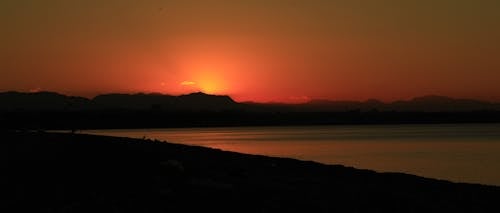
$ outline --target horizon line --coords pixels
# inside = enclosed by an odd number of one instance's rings
[[[237,103],[246,104],[257,104],[294,105],[305,104],[322,101],[329,102],[357,102],[361,103],[368,102],[379,102],[384,104],[388,104],[403,101],[411,101],[420,98],[430,98],[428,97],[442,98],[454,100],[459,100],[478,101],[488,103],[500,103],[500,101],[484,100],[485,99],[465,98],[443,95],[430,94],[426,95],[416,96],[406,99],[396,99],[392,101],[386,101],[375,98],[370,98],[362,100],[342,99],[315,98],[312,98],[304,102],[291,102],[269,101],[262,102],[256,101],[236,101],[231,95],[223,94],[212,94],[201,91],[186,93],[177,94],[173,94],[157,92],[123,92],[119,92],[99,93],[91,97],[87,96],[77,95],[70,95],[60,92],[46,90],[34,91],[25,91],[7,90],[5,91],[0,91],[0,93],[15,93],[28,94],[51,93],[71,97],[77,97],[92,100],[99,96],[106,95],[156,95],[176,97],[185,96],[196,94],[203,94],[208,96],[229,97],[233,101]]]

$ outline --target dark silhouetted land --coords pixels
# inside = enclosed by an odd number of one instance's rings
[[[0,128],[15,129],[87,129],[110,128],[150,128],[183,127],[231,126],[284,125],[363,124],[442,123],[500,122],[500,104],[496,103],[465,99],[456,99],[439,96],[425,96],[406,101],[397,101],[389,103],[385,103],[375,100],[370,100],[362,102],[354,101],[339,101],[315,100],[302,104],[275,104],[237,103],[228,96],[221,96],[198,93],[176,96],[157,94],[113,94],[101,95],[91,99],[67,96],[50,92],[28,93],[6,92],[0,94]]]
[[[173,144],[157,141],[76,134],[0,131],[0,147],[3,202],[0,212],[499,212],[500,187],[448,182],[397,173],[379,173],[336,165],[327,165],[290,159],[240,154],[205,148]]]

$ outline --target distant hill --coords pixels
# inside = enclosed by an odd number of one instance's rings
[[[467,99],[458,99],[442,96],[437,96],[433,95],[418,97],[408,100],[397,101],[386,103],[373,99],[365,101],[349,101],[315,100],[301,104],[289,104],[271,103],[267,104],[246,102],[247,103],[237,103],[231,97],[223,95],[211,95],[199,92],[185,95],[176,96],[152,93],[148,94],[141,93],[135,94],[103,94],[91,99],[80,97],[68,96],[52,92],[25,93],[17,92],[4,92],[0,94],[0,110],[13,110],[44,111],[49,110],[56,111],[67,110],[71,111],[78,110],[153,110],[176,111],[214,111],[237,110],[262,112],[263,111],[296,112],[333,112],[358,111],[374,111],[425,112],[454,112],[477,111],[496,111],[500,110],[500,103],[496,103]]]
[[[67,110],[71,109],[73,110],[86,109],[91,104],[91,100],[81,97],[66,96],[53,92],[46,92],[28,93],[14,92],[6,92],[0,93],[0,110]]]
[[[500,110],[500,103],[494,103],[488,102],[469,99],[456,99],[443,96],[424,96],[415,98],[409,101],[397,101],[392,103],[388,105],[388,110],[413,111],[466,111],[489,110]]]
[[[454,112],[494,110],[500,110],[500,103],[496,103],[467,99],[458,99],[442,96],[429,95],[427,96],[418,97],[405,101],[397,101],[389,103],[384,103],[380,101],[373,99],[362,102],[360,101],[341,101],[319,100],[313,100],[304,104],[297,105],[296,110],[303,111],[344,111],[355,110],[368,111],[372,110],[387,111],[418,112]]]
[[[67,96],[52,92],[25,93],[15,92],[5,92],[0,94],[0,110],[40,110],[44,111],[49,110],[57,111],[64,110],[111,110],[115,109],[132,110],[175,110],[216,111],[234,109],[238,104],[228,96],[209,95],[202,93],[194,93],[186,95],[176,96],[157,94],[145,94],[141,93],[135,94],[106,94],[97,96],[93,99],[89,99],[78,97]]]
[[[200,92],[186,95],[175,96],[158,94],[141,94],[143,93],[128,95],[130,94],[109,94],[96,96],[92,101],[92,109],[131,109],[142,110],[146,109],[159,110],[192,110],[201,111],[205,110],[212,111],[216,111],[234,109],[238,104],[228,96],[209,95]]]
[[[500,110],[500,103],[496,103],[469,99],[458,99],[442,96],[429,95],[414,98],[410,100],[403,100],[385,103],[375,99],[370,99],[366,101],[346,101],[324,100],[312,100],[306,103],[296,104],[289,104],[271,103],[267,104],[246,102],[247,108],[250,109],[265,111],[281,111],[304,112],[335,112],[358,111],[380,111],[389,112],[393,111],[404,112],[459,112],[482,111],[496,111]]]
[[[386,103],[377,100],[351,101],[313,100],[307,103],[300,104],[260,103],[237,103],[228,96],[197,93],[177,96],[158,94],[104,94],[91,99],[63,95],[51,92],[28,93],[10,92],[0,93],[0,129],[84,129],[107,128],[152,128],[185,127],[233,126],[278,125],[323,125],[346,124],[386,124],[429,123],[479,123],[500,122],[500,104],[482,101],[463,99],[457,99],[440,96],[427,96],[419,97],[409,100]]]

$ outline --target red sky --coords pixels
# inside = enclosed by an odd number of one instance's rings
[[[482,0],[474,1],[449,0],[404,2],[395,0],[369,1],[333,1],[313,0],[309,1],[253,0],[229,1],[148,0],[70,1],[4,0],[0,4],[0,90],[16,90],[21,91],[50,90],[72,95],[92,96],[100,93],[119,92],[155,92],[177,94],[199,91],[218,94],[227,94],[239,101],[260,101],[299,102],[317,98],[362,100],[373,98],[388,101],[432,94],[500,101],[500,24],[499,1]]]

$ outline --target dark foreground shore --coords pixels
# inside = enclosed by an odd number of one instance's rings
[[[500,187],[455,183],[396,173],[379,173],[335,165],[329,165],[281,158],[247,155],[199,147],[195,147],[145,140],[74,134],[1,132],[0,137],[2,200],[0,212],[500,212]]]

